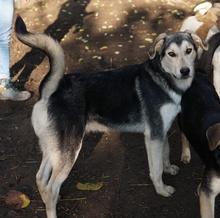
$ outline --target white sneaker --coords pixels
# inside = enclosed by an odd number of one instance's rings
[[[1,79],[0,82],[0,100],[6,100],[19,101],[23,101],[29,99],[31,96],[30,92],[26,91],[20,91],[18,90],[14,87],[13,86],[10,79]]]

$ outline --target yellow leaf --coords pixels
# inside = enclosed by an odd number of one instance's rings
[[[102,59],[101,56],[93,56],[93,59],[97,59],[101,60]]]
[[[23,208],[27,207],[30,203],[30,199],[28,198],[29,197],[24,194],[21,194],[20,197],[23,202],[22,206],[20,207]]]
[[[153,42],[153,39],[149,38],[145,38],[145,41],[152,42]]]
[[[81,62],[85,59],[82,58],[81,57],[78,61],[79,64]]]
[[[108,46],[103,46],[99,49],[101,50],[108,49]]]
[[[86,190],[97,191],[102,188],[103,184],[102,182],[94,183],[82,183],[78,182],[76,186],[77,189],[80,190]]]

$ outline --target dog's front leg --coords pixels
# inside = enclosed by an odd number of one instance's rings
[[[212,168],[206,167],[204,171],[202,181],[197,190],[199,197],[200,204],[200,208],[201,218],[214,218],[215,216],[215,200],[216,196],[220,193],[220,183],[219,172],[218,167],[216,171]]]
[[[163,157],[164,145],[164,141],[162,140],[151,140],[149,135],[147,134],[145,134],[145,144],[147,151],[150,174],[150,177],[154,185],[156,192],[160,195],[165,196],[163,197],[168,197],[175,192],[175,189],[173,187],[165,185],[162,180],[163,168]]]
[[[220,83],[219,85],[220,77],[220,73],[219,75],[220,69],[220,65],[219,61],[220,57],[220,47],[218,47],[215,52],[213,56],[212,63],[213,65],[213,83],[217,93],[218,93],[218,94],[220,98]],[[212,72],[212,71],[210,72],[211,74]]]
[[[185,164],[191,163],[190,162],[191,158],[191,154],[190,150],[189,143],[184,133],[181,133],[182,148],[181,161],[182,162]]]
[[[170,148],[168,138],[166,135],[164,142],[163,160],[163,167],[164,173],[166,173],[172,175],[176,175],[179,171],[179,167],[175,165],[171,165],[170,160]]]
[[[200,208],[201,218],[214,218],[214,211],[215,199],[215,195],[212,194],[214,193],[207,193],[204,191],[200,190],[199,192]]]

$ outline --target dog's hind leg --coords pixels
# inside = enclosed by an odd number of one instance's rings
[[[46,188],[46,200],[45,205],[46,203],[46,209],[47,217],[49,218],[53,218],[57,217],[56,214],[56,205],[58,200],[60,189],[60,188],[62,184],[69,174],[73,166],[73,163],[68,160],[65,160],[62,158],[64,160],[57,162],[55,167],[54,165],[52,172],[51,177]]]
[[[43,152],[42,162],[41,163],[40,167],[36,176],[36,181],[38,188],[39,191],[42,197],[42,199],[44,202],[45,203],[44,195],[43,192],[48,182],[49,177],[52,169],[52,166],[49,160],[49,156],[47,152]]]
[[[176,175],[179,171],[179,167],[175,165],[171,165],[170,160],[170,148],[168,138],[166,135],[164,143],[163,159],[163,167],[164,173],[166,173],[172,175]]]
[[[148,134],[145,134],[145,145],[147,149],[148,160],[150,173],[150,177],[154,185],[156,192],[160,195],[165,196],[163,197],[168,197],[175,192],[175,189],[173,187],[165,185],[162,180],[163,168],[163,159],[164,145],[164,141],[162,140],[151,140]]]
[[[183,134],[185,133],[181,133],[181,139],[182,147],[181,162],[184,162],[182,163],[186,164],[190,163],[191,157],[191,155],[189,143],[185,135]]]
[[[41,165],[36,177],[37,179],[37,184],[42,198],[46,206],[46,212],[48,218],[57,218],[56,211],[56,206],[58,199],[61,185],[65,180],[68,176],[78,156],[82,146],[81,140],[75,140],[80,143],[73,143],[78,145],[77,146],[72,145],[70,137],[69,139],[64,139],[65,146],[62,149],[62,145],[59,146],[60,149],[53,149],[43,154],[43,157]],[[75,146],[71,148],[70,146]],[[67,146],[68,143],[68,148]]]

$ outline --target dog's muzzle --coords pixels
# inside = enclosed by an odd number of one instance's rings
[[[180,73],[182,76],[181,77],[182,79],[186,79],[186,78],[190,77],[190,69],[188,67],[184,67],[180,69]]]

